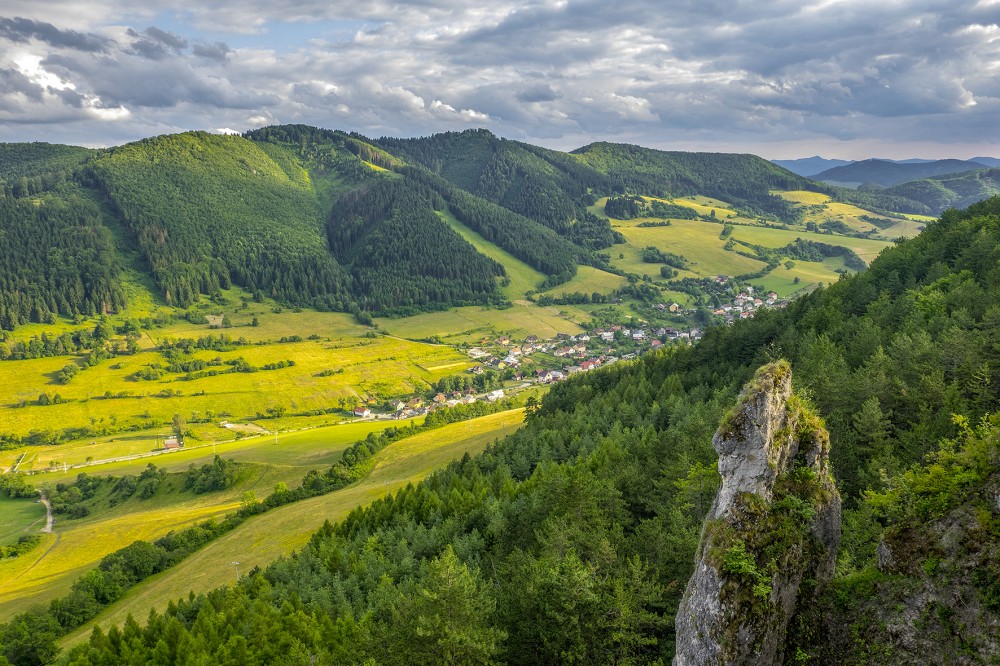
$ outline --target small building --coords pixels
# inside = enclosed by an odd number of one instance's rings
[[[366,418],[371,415],[371,411],[368,407],[364,406],[358,406],[354,408],[353,413],[354,416],[362,418]]]
[[[504,391],[502,389],[498,389],[488,393],[486,396],[487,401],[494,401],[499,400],[505,397]]]
[[[172,436],[165,438],[163,448],[167,450],[176,450],[182,448],[183,444],[176,436]]]

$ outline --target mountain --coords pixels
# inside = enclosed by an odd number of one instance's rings
[[[857,184],[874,183],[888,187],[901,183],[936,176],[985,168],[987,165],[972,161],[948,159],[929,162],[903,163],[877,159],[871,159],[829,169],[812,175],[813,180],[839,184]]]
[[[1000,159],[991,157],[974,157],[969,161],[980,163],[990,167],[1000,167]]]
[[[618,663],[670,662],[683,622],[676,616],[702,533],[714,539],[703,555],[727,580],[721,590],[754,617],[740,637],[760,626],[776,653],[815,663],[948,663],[960,654],[967,663],[992,663],[1000,654],[995,628],[1000,621],[1000,515],[996,503],[1000,441],[1000,280],[1000,196],[930,222],[922,234],[884,251],[868,269],[771,312],[708,331],[700,343],[580,375],[554,386],[516,434],[321,530],[300,551],[205,595],[183,597],[163,611],[109,630],[96,629],[66,656],[66,663],[176,662],[271,663],[283,657],[329,663]],[[0,631],[1,652],[17,664],[49,660],[59,627],[120,577],[150,566],[139,547],[110,559],[60,604],[21,613]],[[716,447],[728,460],[720,471],[747,470],[777,482],[764,497],[752,482],[730,485],[729,510],[722,520],[704,521],[720,505]],[[828,474],[832,471],[843,502],[842,532],[835,569],[827,559],[837,541],[812,527],[835,519]],[[733,457],[752,439],[776,463]],[[774,595],[792,577],[799,589],[792,596]]]
[[[818,156],[812,157],[782,160],[770,160],[774,163],[796,174],[806,177],[810,177],[823,171],[837,167],[848,165],[853,161],[837,159],[829,159]]]
[[[403,314],[466,304],[497,305],[505,302],[499,291],[509,278],[503,266],[484,256],[458,233],[464,227],[545,275],[536,288],[546,289],[573,279],[580,264],[609,269],[606,250],[624,239],[592,205],[603,196],[622,194],[671,197],[703,194],[734,204],[744,215],[793,224],[802,216],[797,206],[774,194],[772,190],[817,189],[815,184],[753,155],[670,152],[602,142],[564,153],[497,137],[483,129],[446,133],[418,139],[380,139],[298,125],[267,127],[239,136],[193,132],[155,137],[104,150],[42,144],[0,145],[0,177],[5,203],[0,212],[8,240],[0,254],[5,269],[0,284],[0,326],[8,330],[25,323],[122,310],[127,281],[167,305],[182,308],[233,285],[287,305],[341,311]]]

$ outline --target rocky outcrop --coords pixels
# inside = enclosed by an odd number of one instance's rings
[[[783,360],[761,368],[741,394],[736,408],[725,420],[712,440],[718,455],[722,485],[704,526],[694,573],[687,586],[676,619],[677,645],[674,663],[679,666],[718,664],[777,664],[785,659],[786,632],[798,605],[808,602],[832,576],[840,534],[840,499],[829,469],[829,437],[821,422],[791,390],[791,369]]]

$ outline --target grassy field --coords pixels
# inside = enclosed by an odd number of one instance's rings
[[[802,230],[788,230],[763,227],[735,226],[732,236],[734,239],[772,248],[781,247],[793,242],[799,238],[834,245],[838,245],[849,248],[867,263],[871,262],[882,249],[891,245],[889,241],[870,239],[862,239],[846,236],[810,232]]]
[[[460,222],[447,212],[438,212],[439,216],[481,253],[501,263],[505,268],[509,284],[501,290],[509,300],[523,299],[527,291],[535,291],[545,278],[545,275],[485,238]]]
[[[22,535],[36,532],[44,526],[45,520],[45,508],[35,500],[26,498],[12,499],[8,498],[4,495],[0,495],[0,546],[12,545]]]
[[[28,556],[0,563],[0,620],[26,600],[44,601],[64,594],[81,572],[93,566],[105,555],[137,539],[150,540],[198,521],[222,515],[235,509],[243,492],[250,489],[263,499],[279,481],[294,489],[310,469],[321,469],[339,460],[344,450],[354,442],[391,424],[387,422],[365,422],[279,435],[277,445],[272,437],[260,437],[218,445],[218,454],[246,464],[236,485],[225,491],[196,495],[179,491],[181,475],[168,476],[161,490],[151,499],[143,501],[133,498],[115,507],[98,511],[83,519],[69,520],[56,516],[54,541],[35,549]],[[211,446],[154,457],[85,468],[88,474],[139,474],[150,461],[169,472],[183,472],[190,464],[201,465],[210,462],[214,454]],[[34,504],[34,511],[20,504],[17,511],[0,514],[0,534],[20,529],[31,515],[38,516],[41,505]],[[32,475],[29,480],[37,487],[74,479],[81,469]]]
[[[895,218],[889,218],[847,203],[833,202],[829,196],[821,193],[806,191],[776,191],[772,193],[799,205],[804,212],[803,223],[813,222],[817,224],[830,221],[842,222],[853,230],[861,232],[876,231],[878,236],[885,239],[890,239],[903,235],[915,235],[912,233],[901,233],[902,228],[892,232],[892,227],[883,230],[861,217],[877,218],[893,222]],[[906,226],[908,231],[916,227]]]
[[[30,482],[36,486],[73,479],[81,472],[96,475],[139,474],[150,462],[169,471],[181,471],[191,464],[200,465],[210,461],[215,453],[239,461],[250,461],[297,466],[314,467],[318,464],[331,464],[337,460],[342,449],[371,432],[379,432],[392,424],[385,421],[360,421],[336,426],[314,428],[297,432],[282,432],[277,435],[277,445],[273,435],[250,436],[209,445],[189,446],[183,449],[157,455],[98,464],[86,464],[87,458],[98,461],[150,452],[151,436],[144,434],[108,437],[94,444],[78,443],[0,452],[0,467],[8,466],[15,453],[27,451],[25,460],[18,469],[24,471],[49,468],[53,464],[85,464],[86,466],[31,475]],[[232,431],[218,428],[232,437]]]
[[[369,476],[348,488],[326,495],[276,509],[250,520],[232,532],[209,544],[175,567],[149,579],[127,593],[124,598],[106,610],[92,623],[85,625],[63,640],[63,646],[69,646],[86,639],[95,623],[105,628],[122,623],[129,613],[142,622],[151,606],[162,611],[169,601],[186,595],[188,590],[203,592],[235,580],[235,567],[231,563],[238,560],[241,574],[256,566],[262,566],[302,546],[326,519],[335,522],[342,519],[354,508],[365,505],[410,483],[414,483],[466,453],[475,454],[497,439],[516,431],[523,423],[523,410],[518,409],[454,424],[393,443],[377,455],[375,467]]]
[[[129,380],[129,375],[154,363],[163,363],[162,355],[150,351],[113,359],[81,371],[67,386],[54,383],[54,376],[69,360],[65,357],[0,362],[0,409],[4,431],[26,436],[29,432],[51,430],[58,424],[66,426],[119,427],[128,425],[167,424],[175,413],[192,422],[207,418],[212,421],[253,419],[271,409],[283,409],[289,413],[326,409],[337,405],[339,400],[369,397],[386,398],[422,390],[431,382],[468,367],[467,358],[451,348],[389,338],[325,337],[293,343],[242,346],[229,352],[202,351],[194,353],[191,358],[231,360],[242,358],[255,367],[292,359],[296,365],[271,371],[226,374],[186,381],[178,374],[168,374],[155,381]],[[194,430],[196,435],[218,440],[231,437],[213,426]],[[62,403],[42,406],[35,404],[42,393],[61,396]]]
[[[627,238],[627,246],[616,245],[612,250],[612,264],[627,272],[659,276],[660,265],[643,263],[641,259],[641,250],[649,245],[685,257],[691,265],[691,274],[702,276],[722,274],[733,275],[757,271],[764,267],[764,262],[742,256],[724,249],[726,241],[719,237],[723,228],[720,224],[694,220],[672,220],[669,227],[638,227],[645,220],[640,219],[616,223],[615,228]],[[681,277],[688,276],[689,272],[682,272]]]
[[[541,293],[557,297],[564,294],[580,292],[588,295],[596,292],[606,294],[627,284],[627,278],[589,266],[579,266],[576,276],[569,281]]]
[[[519,339],[529,334],[534,334],[543,337],[553,337],[558,333],[580,333],[583,329],[577,323],[588,319],[588,315],[580,309],[569,306],[557,306],[541,307],[527,301],[515,301],[512,307],[502,310],[471,306],[395,319],[376,319],[380,327],[401,338],[424,339],[435,336],[443,342],[453,344],[476,343],[484,336],[506,334]]]

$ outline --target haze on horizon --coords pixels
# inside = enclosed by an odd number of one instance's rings
[[[292,0],[278,7],[262,0],[235,2],[171,0],[169,8],[151,0],[6,0],[0,18],[0,141],[44,141],[94,146],[115,145],[148,136],[194,129],[240,132],[266,124],[299,123],[356,131],[369,136],[416,136],[482,126],[502,136],[567,150],[601,139],[665,149],[750,152],[774,159],[818,155],[839,159],[1000,156],[1000,0],[919,0],[874,4],[858,0],[682,1],[666,6],[641,0],[610,3],[593,0],[499,1],[486,5],[448,0],[373,1],[362,3]]]

